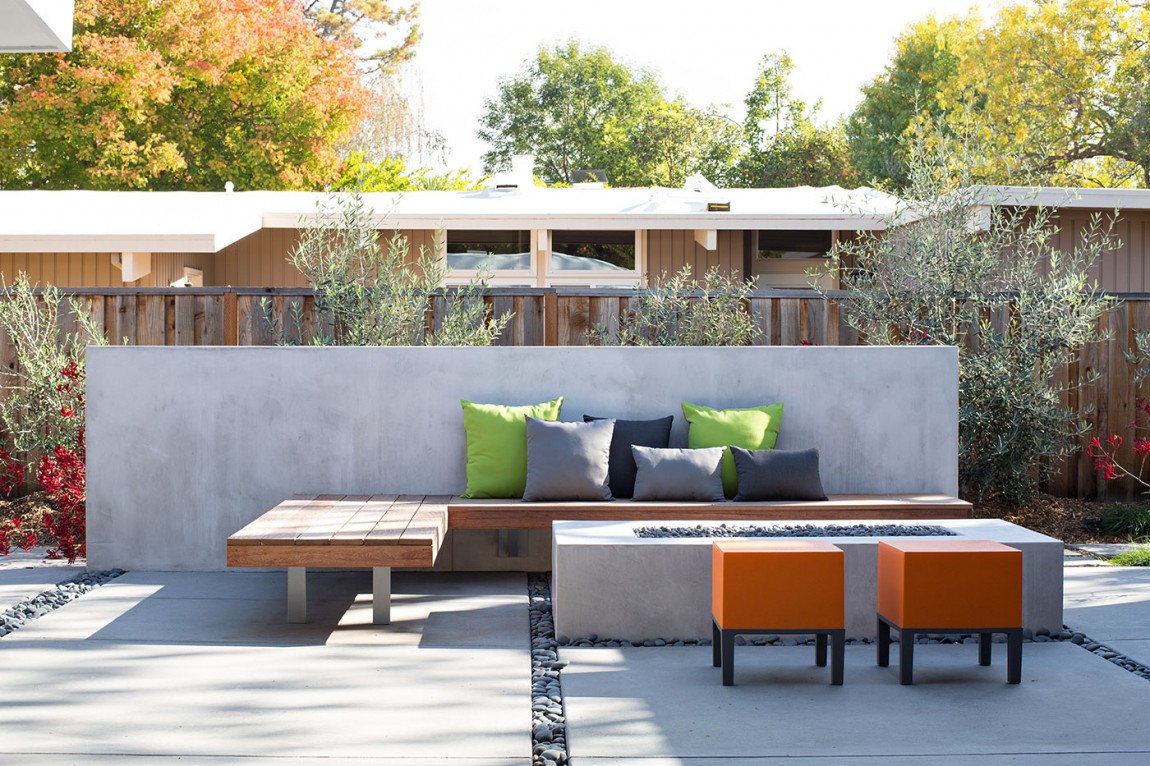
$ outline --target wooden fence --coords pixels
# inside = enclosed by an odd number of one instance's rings
[[[317,330],[314,297],[308,289],[158,288],[72,291],[74,305],[92,316],[111,342],[144,345],[271,345],[281,338],[307,343]],[[1135,348],[1135,332],[1150,330],[1150,294],[1129,294],[1100,320],[1109,338],[1072,353],[1061,375],[1070,386],[1064,402],[1092,423],[1090,435],[1120,434],[1125,441],[1117,456],[1124,465],[1136,466],[1131,428],[1137,397],[1150,395],[1150,391],[1133,383],[1134,369],[1124,353]],[[569,288],[490,288],[484,298],[496,315],[512,311],[513,317],[498,343],[502,345],[586,345],[588,331],[597,324],[614,329],[631,303],[629,290]],[[843,321],[835,293],[828,300],[812,290],[754,291],[749,308],[760,331],[760,345],[856,345],[859,336]],[[1065,461],[1047,487],[1055,495],[1084,498],[1131,498],[1142,491],[1132,480],[1106,482],[1081,450]],[[14,362],[9,342],[0,333],[0,362],[10,367]],[[75,329],[75,317],[63,306],[60,319],[64,329]],[[262,305],[265,300],[272,311],[270,324]],[[436,312],[442,312],[442,299],[437,299]]]

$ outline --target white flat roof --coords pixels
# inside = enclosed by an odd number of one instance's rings
[[[0,53],[27,53],[66,52],[72,50],[74,0],[0,0]]]
[[[700,192],[659,188],[586,189],[581,188],[383,193],[364,194],[379,228],[424,229],[614,229],[736,230],[757,229],[856,230],[881,229],[896,210],[898,198],[868,188],[848,190],[833,186],[771,189],[731,189]],[[324,193],[261,191],[228,193],[216,192],[0,191],[0,252],[216,252],[262,228],[294,228],[313,224],[317,204],[329,198]],[[978,198],[987,204],[1113,209],[1150,209],[1150,189],[1079,189],[978,186]],[[707,212],[710,202],[730,202],[730,212]]]
[[[655,188],[489,190],[461,192],[440,191],[364,194],[379,228],[426,229],[798,229],[849,230],[882,228],[884,219],[894,211],[897,199],[873,190],[799,187],[783,189],[738,189],[701,192]],[[317,205],[330,195],[310,192],[109,192],[87,191],[0,191],[0,252],[215,252],[262,228],[297,228],[314,222]],[[730,212],[707,212],[708,202],[730,202]]]

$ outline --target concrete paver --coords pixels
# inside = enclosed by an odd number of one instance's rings
[[[315,573],[309,577],[310,624],[289,626],[285,620],[283,573],[142,573],[130,573],[0,640],[0,685],[5,691],[0,716],[6,751],[29,763],[128,762],[135,758],[209,764],[262,755],[289,764],[302,757],[417,766],[460,758],[458,766],[525,766],[530,760],[530,673],[525,582],[522,575],[397,575],[394,579],[393,626],[371,626],[369,573]]]
[[[938,645],[916,647],[915,686],[899,686],[895,668],[876,668],[873,647],[847,647],[845,686],[829,686],[828,669],[813,667],[813,647],[741,647],[736,650],[736,687],[722,687],[708,647],[641,649],[563,649],[560,656],[571,663],[563,672],[570,752],[575,766],[605,758],[651,758],[714,759],[791,756],[838,759],[895,756],[933,758],[935,763],[956,756],[986,757],[1043,754],[1043,758],[1072,755],[1078,763],[1125,754],[1129,763],[1150,759],[1150,744],[1143,726],[1150,715],[1150,684],[1069,642],[1025,645],[1022,685],[1005,685],[1005,657],[999,646],[993,667],[979,668],[974,646]]]
[[[27,552],[18,550],[0,558],[0,612],[18,603],[30,598],[60,582],[84,571],[85,567],[80,563],[69,565],[66,561],[56,560],[46,560],[45,555],[46,549],[38,548]]]
[[[1146,664],[1150,664],[1150,568],[1113,566],[1099,563],[1095,565],[1067,566],[1064,571],[1065,622],[1069,626]],[[1126,649],[1120,649],[1115,643],[1123,644]]]

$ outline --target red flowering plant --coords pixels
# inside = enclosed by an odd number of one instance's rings
[[[23,273],[0,300],[0,329],[6,334],[15,352],[16,364],[0,371],[0,421],[10,440],[11,452],[0,452],[0,492],[13,492],[23,482],[25,467],[16,457],[36,453],[45,455],[36,467],[36,477],[48,496],[53,509],[44,514],[44,526],[56,543],[48,555],[73,561],[85,555],[85,398],[84,349],[89,342],[106,343],[102,331],[93,324],[89,316],[72,304],[71,312],[82,328],[80,333],[61,332],[60,309],[69,301],[54,288],[33,289]],[[29,524],[14,522],[8,525],[0,553],[15,539],[21,547],[30,546],[36,537]]]
[[[1112,481],[1127,477],[1146,488],[1146,492],[1150,493],[1150,482],[1143,478],[1147,462],[1150,457],[1150,438],[1143,437],[1140,432],[1150,431],[1150,401],[1140,397],[1136,401],[1136,416],[1127,426],[1133,433],[1133,451],[1137,460],[1136,470],[1131,470],[1134,466],[1127,467],[1118,461],[1117,454],[1123,443],[1123,437],[1117,434],[1112,434],[1103,442],[1100,437],[1094,436],[1086,449],[1086,454],[1095,461],[1095,468],[1103,473],[1103,479]]]

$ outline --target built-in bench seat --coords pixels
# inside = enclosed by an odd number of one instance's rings
[[[922,494],[892,494],[888,495],[830,495],[827,501],[693,502],[640,502],[625,500],[598,502],[524,502],[517,500],[474,500],[451,497],[447,504],[449,527],[455,529],[517,529],[548,528],[557,520],[632,521],[699,520],[748,521],[794,519],[846,520],[867,519],[940,519],[971,518],[972,504],[951,496]]]
[[[448,496],[398,495],[299,495],[283,502],[227,538],[227,564],[231,567],[286,567],[288,571],[288,622],[306,622],[306,567],[370,567],[373,571],[373,623],[390,623],[390,569],[433,566],[448,529],[520,529],[549,528],[555,520],[643,521],[706,521],[908,519],[940,519],[969,518],[973,513],[971,503],[943,495],[831,495],[827,501],[721,502],[636,502],[632,501],[527,503],[517,500],[472,500]]]

